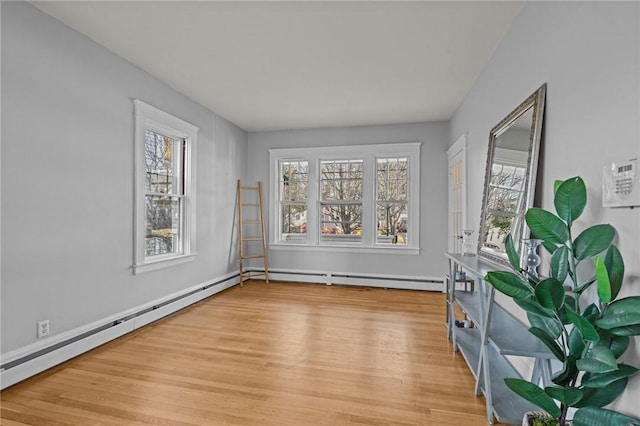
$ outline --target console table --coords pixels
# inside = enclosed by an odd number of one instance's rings
[[[539,408],[518,396],[507,387],[503,379],[510,377],[522,377],[504,356],[508,355],[534,358],[532,377],[528,379],[533,382],[546,384],[550,383],[551,371],[551,361],[554,357],[545,345],[529,333],[527,326],[514,317],[494,301],[495,289],[484,281],[486,273],[493,270],[507,270],[504,266],[485,260],[476,256],[465,256],[455,253],[444,253],[449,262],[449,277],[458,277],[461,271],[475,278],[476,286],[472,291],[456,289],[455,280],[447,284],[447,323],[450,338],[453,342],[453,351],[461,353],[476,380],[475,387],[476,397],[483,393],[486,401],[488,422],[493,425],[494,419],[502,423],[513,424],[521,424],[524,412],[539,410]],[[456,304],[474,324],[472,328],[456,328],[454,313]]]

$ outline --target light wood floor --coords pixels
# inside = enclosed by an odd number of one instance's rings
[[[438,293],[302,284],[247,282],[243,288],[236,286],[176,315],[124,337],[4,391],[0,396],[2,425],[261,425],[310,425],[486,425],[484,398],[473,396],[474,381],[461,356],[452,354],[444,325],[444,295]]]

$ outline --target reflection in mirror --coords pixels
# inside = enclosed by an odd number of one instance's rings
[[[491,130],[490,134],[478,249],[478,254],[501,263],[507,263],[507,256],[505,250],[505,238],[509,233],[513,236],[516,249],[520,247],[520,241],[528,236],[524,221],[524,214],[531,205],[533,200],[541,133],[546,85],[545,84]]]

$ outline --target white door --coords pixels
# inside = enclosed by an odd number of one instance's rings
[[[448,252],[461,253],[462,249],[463,231],[466,227],[466,142],[466,134],[460,137],[447,151],[448,159],[448,183],[449,213]]]

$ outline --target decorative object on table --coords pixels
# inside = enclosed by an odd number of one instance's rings
[[[525,256],[525,261],[528,274],[538,279],[538,273],[537,269],[541,262],[541,258],[538,254],[538,248],[542,240],[533,238],[528,239],[524,239],[523,243],[526,249]]]
[[[587,194],[584,182],[579,176],[564,181],[556,181],[554,198],[555,214],[539,208],[529,208],[524,217],[532,235],[542,240],[542,246],[551,254],[549,277],[539,278],[520,268],[520,258],[509,235],[506,242],[508,258],[515,271],[491,271],[486,274],[485,280],[497,290],[512,298],[527,314],[531,327],[529,331],[545,344],[563,366],[552,377],[553,384],[542,389],[535,383],[515,378],[504,379],[507,386],[517,394],[544,410],[557,420],[560,426],[567,425],[568,408],[577,408],[573,417],[573,426],[616,425],[640,425],[640,420],[602,407],[612,402],[625,390],[629,377],[637,373],[638,368],[617,361],[629,347],[630,336],[640,335],[640,296],[618,297],[623,284],[624,264],[622,255],[613,243],[616,230],[609,224],[600,224],[589,227],[573,239],[572,226],[585,209]],[[596,284],[598,300],[583,309],[579,301],[585,290]],[[584,280],[580,274],[584,269],[577,266],[590,262],[595,270],[595,276]],[[569,289],[564,289],[567,281]]]
[[[473,229],[466,229],[464,230],[463,231],[463,255],[466,256],[475,256],[476,254],[473,242],[472,243],[471,237],[473,234]]]

